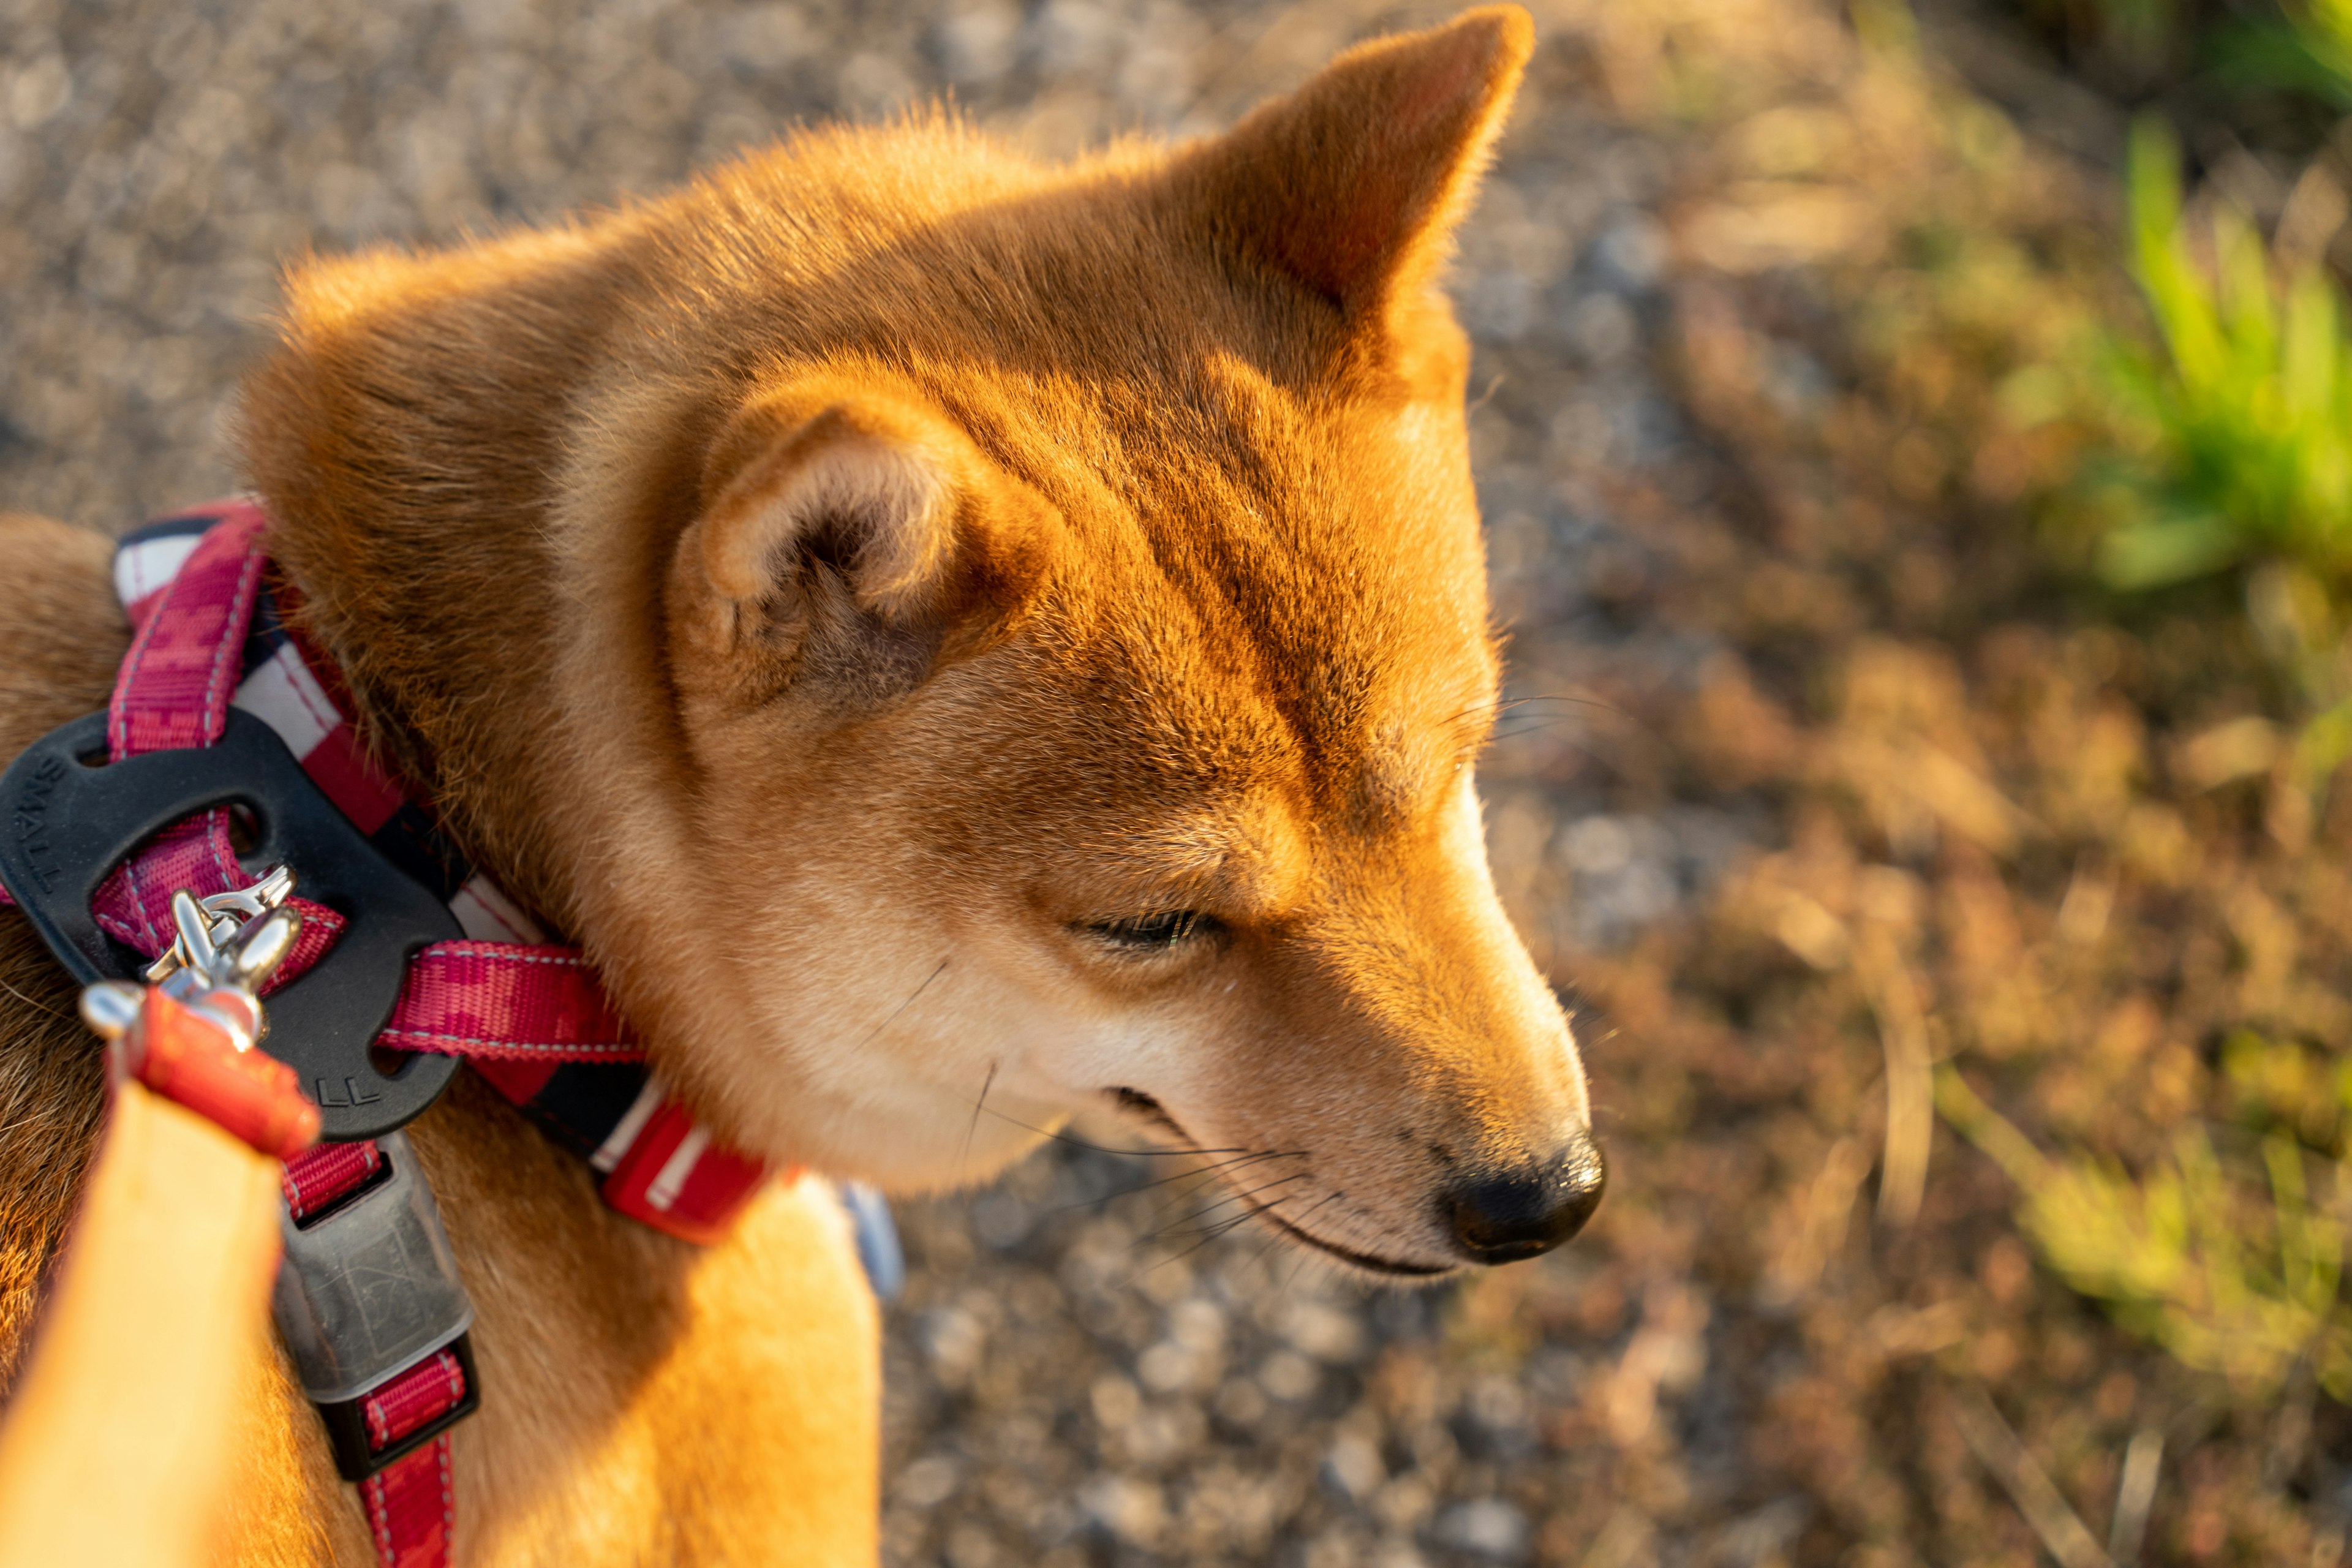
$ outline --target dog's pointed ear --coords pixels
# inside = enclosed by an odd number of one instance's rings
[[[989,462],[947,416],[911,395],[826,378],[754,394],[726,419],[705,458],[700,513],[681,536],[672,563],[668,604],[683,686],[698,689],[773,691],[812,678],[880,697],[912,688],[943,660],[977,651],[1000,635],[1041,574],[1051,516],[1042,499]]]
[[[1533,22],[1517,5],[1474,9],[1442,27],[1376,40],[1350,49],[1291,96],[1261,107],[1224,135],[1202,144],[1181,160],[1175,174],[1180,189],[1221,243],[1309,287],[1353,317],[1374,317],[1387,302],[1427,282],[1447,253],[1451,234],[1471,198],[1533,47]]]

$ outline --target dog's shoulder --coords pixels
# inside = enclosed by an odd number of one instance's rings
[[[75,1016],[76,988],[20,914],[0,909],[0,1389],[12,1383],[47,1268],[69,1215],[102,1111],[100,1061],[96,1042]],[[110,542],[100,535],[35,517],[0,514],[0,560],[6,563],[7,587],[0,595],[0,765],[48,730],[104,705],[130,635],[110,584]]]

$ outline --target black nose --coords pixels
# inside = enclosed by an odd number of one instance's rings
[[[1445,1217],[1466,1257],[1481,1264],[1502,1264],[1538,1256],[1577,1234],[1598,1206],[1605,1186],[1606,1163],[1591,1138],[1579,1133],[1546,1162],[1478,1177],[1457,1189],[1445,1201]]]

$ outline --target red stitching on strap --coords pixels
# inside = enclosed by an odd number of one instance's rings
[[[378,1043],[391,1048],[460,1057],[469,1061],[503,1059],[630,1063],[644,1060],[644,1050],[633,1042],[585,1043],[568,1041],[529,1042],[500,1037],[461,1036],[447,1033],[388,1027],[378,1035]]]
[[[446,1432],[361,1484],[382,1568],[441,1568],[447,1563],[454,1529],[454,1510],[449,1466],[450,1436]]]
[[[259,542],[267,519],[260,508],[247,501],[225,507],[223,520],[204,534],[182,568],[160,594],[133,642],[110,701],[110,752],[112,761],[155,750],[210,744],[222,731],[266,561]],[[227,840],[227,814],[216,809],[167,829],[105,881],[95,902],[102,925],[152,955],[170,942],[168,902],[173,889],[189,886],[203,895],[239,885],[244,880]]]
[[[362,1483],[362,1490],[383,1568],[439,1568],[447,1562],[454,1528],[454,1498],[449,1465],[450,1436],[446,1432]],[[467,1392],[462,1367],[454,1353],[444,1349],[401,1373],[365,1396],[362,1412],[372,1447],[380,1451],[446,1413],[463,1400]]]
[[[371,1140],[362,1142],[318,1144],[286,1162],[280,1184],[290,1213],[299,1221],[331,1205],[365,1184],[383,1169],[385,1162],[378,1145]]]
[[[452,1351],[438,1351],[365,1395],[362,1409],[373,1447],[384,1448],[450,1410],[464,1398],[465,1387],[462,1367]]]
[[[380,1037],[385,1044],[404,1048],[498,1059],[628,1061],[643,1059],[643,1049],[625,1019],[614,1009],[584,958],[570,949],[462,941],[431,944],[414,959],[398,1002]]]
[[[205,534],[133,641],[110,703],[110,748],[115,760],[149,751],[207,743],[220,734],[265,561],[258,542],[266,519],[259,508],[244,503]]]

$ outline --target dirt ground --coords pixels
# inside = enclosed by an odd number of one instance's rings
[[[1928,1064],[1948,1059],[2030,1133],[2137,1160],[2218,1097],[2213,1041],[2241,1025],[2341,1046],[2347,1034],[2344,816],[2290,789],[2251,729],[2252,763],[2198,742],[2283,702],[2235,618],[2189,595],[2123,616],[2071,579],[2036,506],[2073,456],[2065,423],[2021,421],[2019,369],[2074,342],[2108,273],[2114,117],[2044,81],[1966,17],[1803,0],[1544,0],[1541,47],[1453,283],[1478,346],[1475,453],[1516,700],[1482,774],[1496,871],[1516,920],[1578,1014],[1613,1169],[1610,1198],[1585,1239],[1548,1259],[1425,1294],[1368,1292],[1245,1230],[1166,1162],[1055,1147],[982,1194],[900,1205],[913,1276],[889,1322],[887,1558],[892,1564],[1568,1565],[2097,1562],[2100,1543],[2159,1561],[2335,1563],[2352,1510],[2340,1414],[2301,1380],[2267,1405],[2150,1352],[2039,1268],[2011,1223],[2016,1192],[1927,1110]],[[924,6],[578,0],[0,0],[0,503],[110,528],[236,485],[224,436],[236,370],[262,339],[278,262],[306,248],[440,240],[648,190],[805,120],[871,115],[938,94],[1042,153],[1121,132],[1211,130],[1356,38],[1450,10],[1321,0],[1269,7],[1135,0]],[[2159,1455],[2152,1488],[2124,1485],[2126,1452]]]

